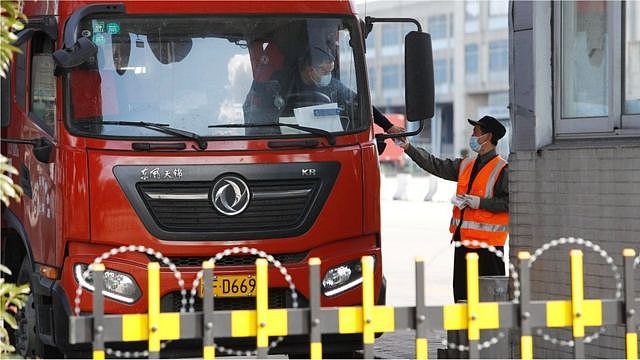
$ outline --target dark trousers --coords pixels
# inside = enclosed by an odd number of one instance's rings
[[[455,247],[453,280],[454,300],[457,302],[467,299],[467,284],[466,261],[465,257],[468,252],[476,252],[478,255],[478,270],[479,276],[492,275],[505,275],[504,264],[503,260],[487,249],[472,249],[461,246],[456,248]],[[497,250],[504,251],[504,247],[496,247]]]

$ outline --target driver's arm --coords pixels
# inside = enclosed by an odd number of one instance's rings
[[[388,132],[388,130],[394,126],[388,118],[377,109],[377,107],[373,106],[373,111],[374,123],[379,126],[386,132]]]
[[[356,93],[341,83],[339,83],[338,94],[339,99],[336,99],[339,104],[344,104],[348,106],[352,104],[356,101],[357,95]],[[392,122],[374,106],[373,111],[374,123],[382,128],[385,132],[389,132],[395,126]],[[396,127],[398,131],[391,131],[394,132],[401,132],[405,130]]]

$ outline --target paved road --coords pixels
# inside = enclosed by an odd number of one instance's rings
[[[427,178],[412,178],[408,180],[404,195],[409,200],[392,200],[398,191],[396,178],[383,178],[381,192],[383,251],[383,266],[388,285],[387,304],[398,306],[415,306],[415,257],[422,257],[425,263],[426,297],[425,301],[427,305],[439,305],[453,302],[451,287],[452,279],[453,248],[449,243],[448,223],[451,215],[451,206],[448,200],[455,190],[455,183],[442,181],[438,182],[438,190],[431,202],[422,201],[428,190],[429,182]],[[379,358],[415,358],[415,334],[413,330],[407,329],[384,335],[376,340],[375,356]],[[437,348],[443,346],[439,341],[446,336],[444,331],[435,331],[428,334],[429,344],[429,358],[436,358]]]
[[[431,201],[425,202],[424,198],[429,189],[429,177],[412,177],[404,179],[406,188],[399,192],[398,179],[394,178],[383,178],[381,192],[383,270],[388,281],[387,304],[398,306],[415,306],[415,270],[414,259],[419,256],[424,260],[425,266],[426,297],[424,302],[428,305],[440,305],[453,303],[452,290],[453,247],[450,243],[450,234],[447,229],[451,214],[450,199],[455,192],[455,183],[439,179],[437,183],[437,190]],[[415,358],[415,331],[406,329],[383,335],[376,340],[375,356],[379,358]],[[429,358],[437,358],[437,348],[444,348],[441,342],[447,335],[442,329],[428,333],[429,347]],[[406,200],[393,200],[394,195],[399,195]]]

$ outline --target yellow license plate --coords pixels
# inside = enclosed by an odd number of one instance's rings
[[[215,275],[213,283],[213,293],[214,297],[256,297],[256,286],[257,284],[255,275]],[[200,296],[202,297],[204,293],[204,281],[201,281],[200,286]]]

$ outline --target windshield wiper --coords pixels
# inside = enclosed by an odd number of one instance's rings
[[[331,132],[322,129],[302,126],[294,124],[290,124],[277,122],[278,123],[260,124],[231,124],[211,125],[207,127],[212,128],[243,128],[266,127],[271,127],[282,126],[291,128],[307,132],[312,134],[321,136],[325,137],[330,145],[335,145],[336,142],[335,137]]]
[[[103,124],[108,125],[112,125],[135,126],[142,127],[154,130],[179,137],[193,140],[197,143],[200,150],[206,150],[208,145],[206,140],[199,135],[189,131],[173,128],[168,125],[170,124],[155,123],[140,121],[106,121],[92,120],[87,123]]]

